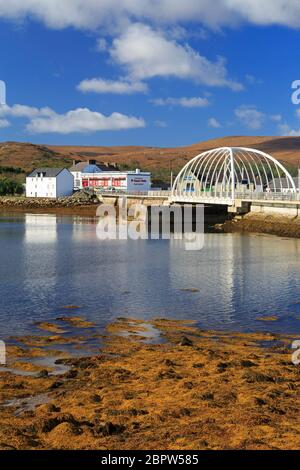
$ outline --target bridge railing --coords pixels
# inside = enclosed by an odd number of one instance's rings
[[[300,193],[282,192],[252,192],[250,193],[236,193],[235,195],[235,199],[248,200],[256,200],[277,201],[299,201],[300,203]]]
[[[99,190],[98,189],[97,194],[106,196],[121,197],[121,196],[128,197],[150,197],[163,198],[167,198],[170,196],[171,192],[172,191],[164,190],[140,191],[133,191],[117,190],[111,191],[113,190]]]
[[[288,201],[295,202],[300,201],[300,193],[284,192],[254,192],[246,191],[244,192],[235,192],[234,197],[235,200],[251,201],[255,200],[278,201]],[[225,200],[232,201],[232,193],[227,191],[222,192],[216,191],[207,192],[195,191],[196,192],[189,191],[185,192],[179,191],[174,191],[171,195],[174,200],[191,201],[212,200],[210,201]]]

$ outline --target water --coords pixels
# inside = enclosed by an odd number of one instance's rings
[[[48,321],[66,314],[82,315],[102,327],[117,317],[135,317],[147,320],[156,317],[197,320],[199,327],[249,331],[265,330],[279,332],[300,333],[300,293],[299,282],[300,240],[254,235],[224,234],[206,234],[204,250],[197,252],[186,252],[181,241],[175,240],[120,241],[100,242],[96,236],[95,222],[86,218],[28,215],[0,216],[0,338],[5,339],[8,335],[28,334],[39,331],[32,326],[37,321]],[[279,321],[273,322],[256,321],[258,316],[279,316]],[[71,304],[81,306],[81,310],[67,311],[61,308]]]

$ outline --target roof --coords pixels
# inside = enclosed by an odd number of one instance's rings
[[[32,177],[37,176],[37,174],[43,173],[44,175],[44,177],[55,177],[67,168],[37,168],[28,175],[28,177]]]
[[[99,163],[94,164],[86,162],[80,162],[74,165],[68,169],[72,172],[93,173],[97,173],[103,171],[116,171],[116,167],[111,165],[107,165]]]
[[[80,162],[76,164],[72,164],[74,165],[68,169],[71,171],[75,171],[79,172],[83,170],[87,165],[88,167],[88,163],[86,162]]]

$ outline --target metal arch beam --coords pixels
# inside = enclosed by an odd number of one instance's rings
[[[255,189],[257,185],[256,182],[256,178],[251,162],[255,165],[258,176],[258,177],[260,180],[261,185],[263,188],[263,183],[260,170],[259,169],[256,160],[253,155],[248,153],[248,152],[245,153],[240,151],[238,155],[240,155],[241,153],[242,156],[246,161],[249,166],[251,174],[252,174],[253,181],[252,182],[255,186],[254,185]],[[251,177],[249,180],[251,184]],[[249,160],[250,157],[251,163]]]
[[[202,157],[203,158],[207,158],[208,155],[214,151],[215,150],[209,150],[211,151],[203,152],[203,153],[196,156],[184,165],[184,166],[177,176],[175,180],[171,191],[171,195],[175,197],[174,191],[176,191],[176,188],[181,180],[184,181],[185,175],[186,175],[188,170],[193,167],[194,164],[198,164]],[[179,188],[180,193],[182,193],[181,188]]]
[[[217,160],[217,165],[214,167],[216,168],[220,161],[224,156],[225,155],[221,152],[223,151],[217,151],[213,159],[210,159],[208,171],[206,175],[204,186],[206,190],[207,189],[208,179],[210,175],[211,170],[216,160]],[[209,189],[211,190],[211,185],[210,183]],[[201,182],[203,178],[202,176],[201,180]],[[206,171],[206,168],[205,169]],[[211,179],[212,181],[212,178]]]
[[[213,181],[215,185],[215,195],[217,192],[217,187],[219,183],[219,179],[222,171],[226,163],[227,158],[223,158],[223,164],[222,161],[222,157],[224,157],[224,155],[222,155],[219,159],[213,171],[210,184],[210,191],[212,191],[213,187]],[[238,168],[241,174],[241,171],[239,166],[238,164]],[[218,169],[218,166],[221,161],[221,165]]]
[[[285,178],[287,183],[287,189],[296,194],[297,190],[293,178],[283,165],[273,157],[259,150],[243,147],[221,147],[201,153],[186,163],[177,176],[172,187],[171,193],[171,197],[180,197],[187,196],[187,191],[184,189],[187,176],[192,181],[199,182],[200,186],[204,184],[204,189],[209,186],[211,196],[215,186],[214,194],[217,195],[217,186],[223,178],[221,191],[223,191],[224,184],[231,185],[231,197],[234,202],[235,197],[236,183],[241,182],[245,171],[249,182],[251,179],[250,174],[252,174],[254,189],[259,181],[263,191],[264,186],[263,181],[265,180],[267,188],[270,181],[266,171],[266,164],[271,174],[271,179],[275,191],[277,191],[276,179],[274,174],[278,173],[280,187],[280,191],[283,191],[282,179]],[[188,197],[198,198],[196,192],[192,192]],[[254,174],[253,165],[254,164],[257,175]],[[198,196],[201,197],[201,189]],[[195,190],[198,188],[195,183]]]
[[[288,180],[291,184],[291,188],[296,192],[297,191],[296,186],[291,175],[290,174],[286,169],[280,162],[270,155],[266,154],[266,153],[259,150],[249,148],[237,147],[232,148],[234,149],[243,151],[244,150],[248,152],[253,153],[253,152],[261,156],[267,160],[268,160],[272,161],[275,165],[275,166],[280,168],[283,172]]]

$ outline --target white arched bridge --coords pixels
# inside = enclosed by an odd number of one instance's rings
[[[102,190],[100,196],[108,196],[125,197],[133,203],[137,200],[149,205],[196,204],[227,206],[229,213],[242,214],[249,212],[271,212],[300,217],[300,171],[295,179],[282,164],[270,155],[259,150],[240,147],[221,147],[201,153],[189,161],[178,174],[170,191],[159,191],[161,190],[106,193]]]
[[[294,179],[283,165],[273,157],[261,151],[248,148],[236,147],[223,147],[204,152],[189,161],[182,169],[176,178],[171,191],[170,202],[215,204],[231,206],[235,206],[237,201],[250,201],[259,199],[270,200],[274,199],[291,200],[297,199],[297,187]]]

